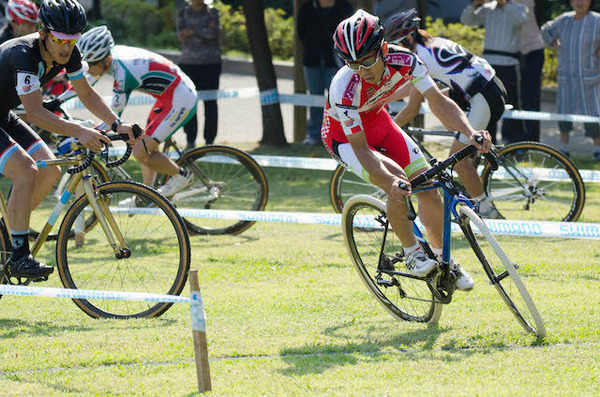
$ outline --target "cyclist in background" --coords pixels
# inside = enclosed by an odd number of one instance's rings
[[[114,78],[113,97],[110,107],[120,115],[124,111],[131,93],[136,90],[152,95],[156,101],[148,117],[146,133],[134,148],[133,153],[142,166],[143,180],[146,185],[152,186],[157,172],[171,176],[167,183],[157,190],[166,197],[170,197],[192,183],[193,179],[192,173],[180,167],[167,156],[158,150],[159,144],[168,138],[194,115],[197,101],[197,94],[195,86],[189,77],[182,72],[178,66],[158,54],[142,49],[114,44],[112,36],[106,26],[98,26],[85,33],[78,44],[84,60],[89,64],[89,73],[97,79],[107,73]],[[119,204],[123,206],[135,206],[135,198],[131,198]]]
[[[395,100],[397,95],[405,95],[400,88],[408,81],[429,101],[432,111],[445,125],[464,134],[470,142],[484,152],[490,151],[491,143],[489,133],[485,131],[475,131],[460,108],[440,91],[433,80],[428,76],[426,67],[415,54],[399,46],[391,45],[384,41],[383,29],[378,18],[362,10],[358,10],[354,15],[339,24],[334,35],[334,51],[346,63],[333,78],[325,106],[322,139],[331,156],[364,180],[380,187],[388,194],[387,214],[393,230],[398,235],[407,256],[406,263],[408,271],[417,276],[425,276],[437,268],[439,262],[428,257],[413,235],[412,222],[408,220],[405,196],[411,194],[409,180],[426,171],[429,166],[418,146],[411,139],[391,118],[385,107],[387,102]],[[430,190],[417,194],[420,218],[427,231],[433,249],[439,261],[442,253],[443,219],[443,205],[437,190]],[[454,262],[451,267],[457,272],[457,288],[461,290],[471,290],[475,284],[469,274]]]
[[[36,4],[28,0],[11,0],[6,4],[5,13],[7,24],[0,29],[0,44],[15,37],[20,37],[37,32],[38,8]]]
[[[474,129],[487,129],[493,137],[496,132],[496,126],[504,111],[506,90],[493,69],[485,59],[475,56],[458,44],[445,38],[433,37],[419,27],[419,19],[415,8],[392,16],[385,24],[385,37],[388,42],[397,43],[414,52],[426,66],[430,77],[448,86],[448,94],[463,110],[467,110],[467,118]],[[485,192],[479,174],[468,157],[459,162],[454,168],[470,196],[479,203],[479,214],[484,218],[499,218],[500,216],[491,199]],[[424,98],[418,90],[411,88],[408,103],[396,116],[394,120],[401,126],[408,124],[418,113]],[[470,143],[463,134],[458,134],[450,149],[452,155]]]
[[[39,170],[34,161],[55,158],[49,148],[32,129],[11,111],[22,103],[30,122],[45,130],[76,138],[90,150],[97,151],[110,142],[106,137],[97,131],[63,119],[45,109],[42,104],[41,86],[65,68],[75,90],[87,108],[117,132],[130,134],[129,144],[134,144],[132,125],[124,125],[118,117],[104,102],[101,96],[93,90],[85,78],[80,53],[75,45],[87,23],[85,12],[81,5],[74,0],[43,0],[39,13],[41,30],[37,33],[10,40],[0,45],[0,145],[0,172],[13,181],[12,191],[8,203],[8,221],[12,237],[13,254],[6,262],[12,276],[27,277],[36,282],[52,273],[53,267],[41,263],[31,256],[28,243],[28,230],[31,211],[40,204],[61,176],[60,167],[45,167]]]

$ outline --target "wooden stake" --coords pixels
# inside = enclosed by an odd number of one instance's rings
[[[205,324],[204,307],[200,292],[197,270],[190,270],[189,274],[190,292],[190,299],[191,297],[190,308],[192,329],[198,385],[198,391],[201,393],[212,390],[211,384],[207,344],[205,328]]]

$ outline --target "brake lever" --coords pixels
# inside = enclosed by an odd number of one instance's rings
[[[414,207],[411,200],[409,196],[404,196],[405,201],[407,209],[407,217],[410,221],[414,221],[416,218],[416,213],[414,209]],[[407,184],[403,182],[399,183],[399,188],[403,190],[407,191]]]

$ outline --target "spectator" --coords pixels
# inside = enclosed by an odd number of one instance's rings
[[[558,49],[558,67],[557,71],[558,89],[557,109],[559,113],[600,116],[600,64],[598,58],[600,54],[600,14],[590,10],[592,0],[567,0],[573,10],[562,14],[542,26],[542,36],[546,45]],[[600,162],[600,128],[598,123],[584,123],[585,134],[593,139],[594,145],[594,159]],[[560,121],[559,125],[561,145],[560,150],[569,155],[568,141],[573,124],[567,121]]]
[[[5,9],[6,23],[0,30],[0,44],[15,37],[20,37],[29,34],[37,32],[38,8],[32,1],[26,0],[10,0],[7,4]]]
[[[508,98],[507,103],[518,109],[519,105],[519,52],[521,32],[521,28],[527,19],[527,7],[510,0],[500,0],[488,2],[484,0],[475,0],[463,10],[461,17],[461,23],[473,26],[483,26],[485,30],[483,55],[495,70],[497,75],[505,86]],[[523,140],[525,136],[522,120],[506,119],[502,125],[502,138],[507,143]]]
[[[179,10],[177,14],[177,27],[178,37],[182,44],[180,64],[182,71],[190,77],[198,90],[218,90],[222,67],[221,52],[219,40],[220,30],[219,10],[211,6],[213,0],[186,0],[188,4]],[[217,135],[218,119],[218,106],[216,100],[204,100],[205,119],[204,130],[205,144],[213,144]],[[188,149],[195,147],[198,125],[197,118],[194,114],[184,128],[187,138],[187,145]]]
[[[307,89],[310,95],[323,95],[328,87],[338,68],[337,62],[332,52],[333,44],[332,36],[338,23],[352,14],[353,8],[347,0],[305,0],[299,10],[297,22],[297,32],[303,47],[303,68]],[[310,107],[306,138],[302,143],[306,145],[317,145],[320,141],[320,134],[323,115],[323,109],[319,107]]]
[[[520,47],[521,57],[521,105],[524,110],[535,111],[539,111],[541,106],[541,95],[542,71],[545,57],[544,50],[544,44],[541,37],[540,26],[538,17],[544,6],[545,0],[514,0],[528,7],[528,17],[521,30],[521,43]],[[525,131],[525,140],[540,141],[540,120],[528,120],[523,122]]]
[[[373,14],[379,17],[383,21],[390,17],[394,14],[404,11],[412,9],[417,9],[418,5],[418,0],[373,0]]]

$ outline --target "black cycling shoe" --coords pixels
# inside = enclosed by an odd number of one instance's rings
[[[46,280],[50,274],[54,272],[54,268],[38,261],[30,254],[26,255],[13,263],[12,256],[8,259],[6,265],[10,273],[10,276],[18,278],[25,277],[30,279],[33,281],[37,281]]]

